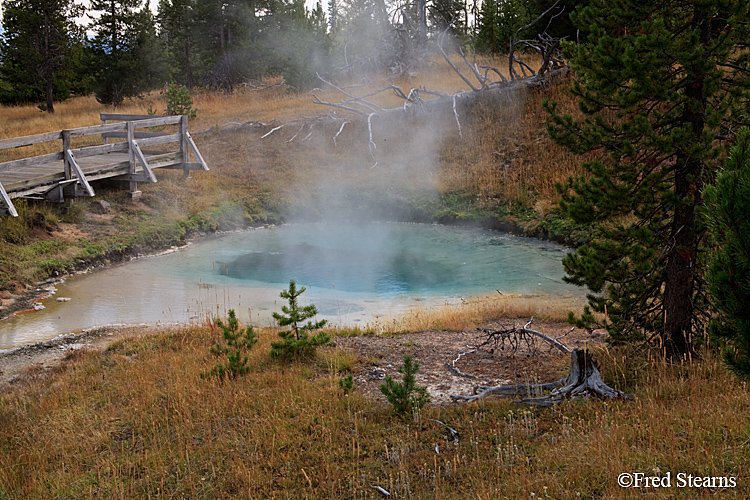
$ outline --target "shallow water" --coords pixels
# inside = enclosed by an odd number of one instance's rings
[[[288,225],[225,235],[201,241],[173,253],[146,258],[93,273],[71,277],[57,287],[56,295],[43,301],[46,309],[0,321],[0,349],[52,338],[56,335],[107,324],[170,323],[198,322],[234,308],[242,320],[268,325],[271,312],[281,309],[279,294],[292,278],[309,289],[302,297],[303,304],[315,303],[322,317],[336,324],[352,325],[375,320],[379,315],[399,313],[419,304],[435,305],[496,291],[581,296],[581,291],[562,282],[562,258],[568,250],[560,245],[490,231],[432,225],[391,223]],[[71,298],[68,302],[56,302],[57,297]]]

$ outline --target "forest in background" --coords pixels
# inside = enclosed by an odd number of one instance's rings
[[[127,98],[137,96],[171,82],[188,88],[205,87],[230,92],[237,86],[265,76],[281,74],[292,88],[306,89],[319,84],[315,74],[355,74],[363,76],[384,70],[398,76],[428,62],[425,56],[439,33],[449,29],[456,44],[483,52],[506,53],[511,35],[556,3],[550,0],[488,0],[482,4],[468,0],[420,0],[403,2],[380,0],[330,0],[326,8],[320,2],[310,11],[302,0],[160,0],[155,14],[145,0],[94,0],[88,8],[72,0],[6,0],[3,5],[2,33],[0,37],[0,104],[35,103],[48,112],[54,112],[54,103],[74,95],[95,94],[100,102],[118,107]],[[559,16],[553,31],[556,36],[576,36],[567,15],[580,1],[558,5]],[[527,35],[533,38],[542,27],[536,26]]]

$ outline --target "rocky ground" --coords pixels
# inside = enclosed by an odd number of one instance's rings
[[[112,343],[126,337],[145,334],[152,329],[147,325],[137,325],[135,326],[116,326],[104,327],[88,330],[78,334],[63,335],[49,341],[41,342],[3,351],[0,351],[0,390],[9,384],[19,383],[32,378],[51,375],[64,359],[74,353],[83,349],[94,350],[104,349]]]

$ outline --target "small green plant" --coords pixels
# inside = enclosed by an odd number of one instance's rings
[[[228,378],[235,378],[248,372],[249,368],[247,364],[248,359],[246,354],[255,344],[258,340],[252,326],[241,329],[234,310],[230,309],[228,313],[228,319],[226,324],[219,319],[216,320],[216,325],[222,329],[225,346],[217,343],[211,347],[210,352],[215,356],[226,356],[227,360],[225,364],[220,363],[210,370],[201,373],[201,379],[215,376],[221,379]]]
[[[167,110],[167,115],[186,115],[191,119],[195,118],[197,113],[197,109],[192,109],[193,101],[187,88],[183,85],[178,85],[170,82],[166,90]]]
[[[298,297],[306,291],[305,287],[298,289],[295,281],[291,279],[288,290],[282,290],[280,297],[288,300],[288,306],[282,306],[282,314],[274,312],[272,315],[281,327],[291,326],[290,330],[282,331],[277,334],[283,340],[271,343],[271,356],[283,358],[288,360],[298,357],[308,357],[313,354],[317,347],[326,344],[330,341],[330,337],[326,332],[321,332],[311,337],[310,332],[322,328],[326,323],[326,319],[316,322],[308,321],[305,325],[304,322],[316,316],[318,312],[313,304],[301,308],[298,303]]]
[[[406,415],[418,411],[430,401],[430,397],[425,386],[416,386],[416,381],[415,374],[419,371],[420,363],[413,360],[412,356],[406,355],[403,359],[404,365],[398,368],[398,372],[403,374],[403,378],[402,382],[395,382],[390,376],[386,376],[383,384],[380,385],[380,390],[391,404],[394,410],[397,414]]]
[[[343,391],[345,395],[353,391],[354,386],[353,381],[353,375],[349,373],[346,377],[339,379],[339,386]]]

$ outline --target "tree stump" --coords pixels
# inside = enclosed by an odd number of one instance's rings
[[[603,382],[599,371],[588,350],[575,349],[571,350],[571,363],[570,372],[562,387],[554,390],[544,397],[525,398],[515,402],[517,404],[548,406],[561,402],[567,398],[574,400],[594,397],[605,400],[625,399],[626,395],[621,391],[611,388]]]
[[[610,387],[603,382],[599,371],[588,350],[574,349],[570,351],[571,359],[571,365],[568,377],[552,383],[531,385],[523,384],[492,387],[478,387],[479,393],[473,396],[466,396],[454,395],[450,397],[455,401],[465,401],[470,402],[482,399],[489,395],[524,395],[533,394],[533,392],[554,389],[548,395],[539,397],[529,397],[513,402],[517,404],[543,406],[550,406],[561,402],[566,399],[577,400],[593,397],[605,400],[623,399],[627,397],[623,392]]]

